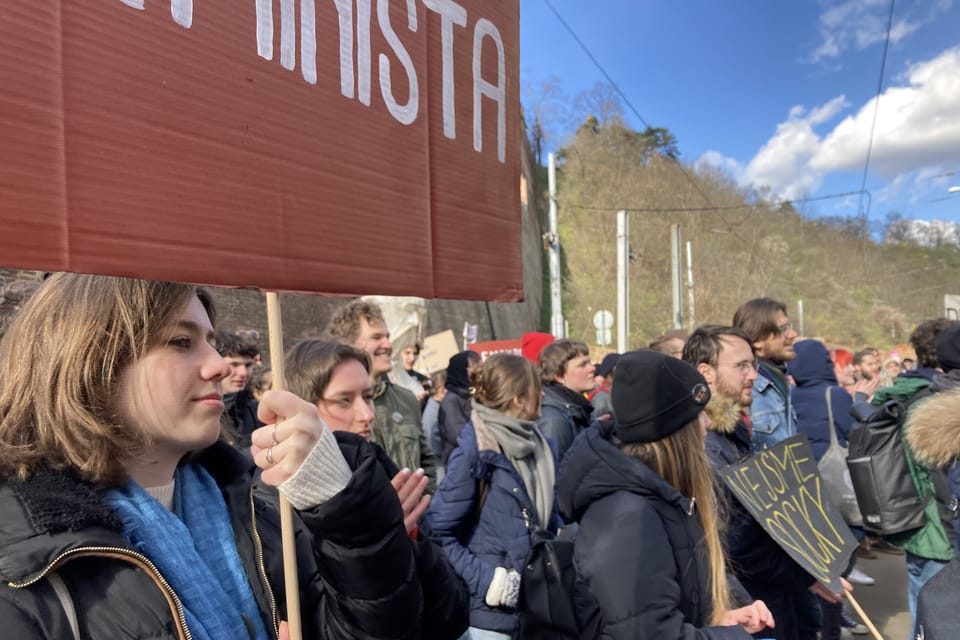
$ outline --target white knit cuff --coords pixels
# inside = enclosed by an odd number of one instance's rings
[[[352,476],[352,471],[344,458],[336,440],[331,431],[324,425],[320,438],[299,468],[292,476],[278,486],[278,491],[298,510],[308,509],[323,503],[344,489],[348,484]]]
[[[520,592],[521,576],[516,570],[509,570],[507,573],[507,579],[503,595],[501,599],[502,606],[513,608],[517,608]]]
[[[502,567],[497,567],[492,580],[485,595],[485,603],[491,607],[503,607],[516,608],[518,602],[520,582],[521,577],[519,573],[513,570],[508,570]]]

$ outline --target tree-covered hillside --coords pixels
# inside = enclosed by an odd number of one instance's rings
[[[642,346],[671,326],[670,224],[680,224],[683,243],[692,242],[696,323],[729,323],[738,304],[752,297],[771,296],[786,302],[796,322],[798,300],[802,300],[804,334],[840,344],[890,346],[905,341],[915,323],[942,314],[944,293],[960,293],[960,256],[954,246],[922,247],[907,241],[881,243],[870,231],[871,220],[860,217],[828,219],[814,216],[816,203],[781,203],[768,194],[745,190],[729,176],[715,169],[697,169],[679,160],[678,142],[666,128],[633,131],[616,112],[600,117],[588,115],[558,153],[558,207],[564,269],[563,304],[571,337],[594,343],[593,313],[600,309],[616,310],[616,210],[629,209],[630,243],[635,260],[630,266],[631,288],[630,329],[631,347]],[[541,183],[541,210],[546,211],[545,179]],[[535,122],[531,132],[543,132],[543,125]],[[689,322],[684,291],[684,318]]]

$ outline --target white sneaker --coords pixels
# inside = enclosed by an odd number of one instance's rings
[[[853,568],[847,578],[850,583],[861,585],[874,585],[876,580],[857,568]]]

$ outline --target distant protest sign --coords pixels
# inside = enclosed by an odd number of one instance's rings
[[[418,360],[421,369],[429,374],[446,369],[452,356],[460,351],[452,330],[448,330],[429,336],[424,339],[421,351]]]
[[[522,355],[522,339],[518,339],[487,341],[468,344],[466,348],[479,354],[482,361],[497,353],[506,353],[518,355]]]
[[[522,298],[520,193],[519,8],[518,0],[328,0],[113,0],[6,3],[0,14],[0,261],[7,267],[98,273],[288,291],[396,295],[509,301]]]
[[[719,471],[720,476],[750,513],[782,548],[811,575],[837,593],[842,591],[840,577],[857,545],[848,527],[824,490],[815,460],[805,436],[799,434]]]

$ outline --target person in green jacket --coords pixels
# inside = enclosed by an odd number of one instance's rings
[[[886,537],[889,541],[905,550],[909,587],[909,604],[912,622],[915,622],[917,598],[923,585],[946,565],[954,556],[953,528],[949,523],[952,515],[948,513],[949,491],[944,494],[945,483],[941,473],[920,463],[907,443],[913,412],[928,399],[922,396],[911,403],[904,428],[905,450],[910,473],[921,498],[933,497],[925,506],[925,523],[920,528]],[[874,393],[872,404],[879,406],[895,396],[908,401],[922,391],[934,391],[931,385],[940,373],[937,345],[937,337],[945,329],[958,323],[944,318],[936,318],[920,324],[909,337],[917,356],[917,368],[903,373],[895,379],[892,386],[879,389]]]

